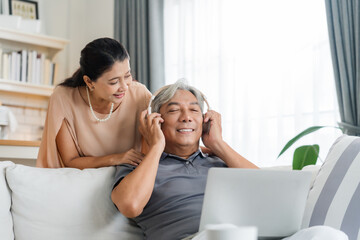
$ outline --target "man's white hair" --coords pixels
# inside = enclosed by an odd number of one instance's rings
[[[201,112],[204,113],[204,101],[207,105],[209,109],[209,107],[207,101],[204,95],[197,89],[187,84],[187,81],[184,79],[180,79],[173,84],[167,85],[159,89],[155,94],[155,96],[151,103],[152,112],[158,112],[159,114],[161,106],[171,100],[175,94],[178,90],[186,90],[192,93],[196,98],[199,105],[201,109]]]

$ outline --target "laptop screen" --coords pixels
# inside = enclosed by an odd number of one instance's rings
[[[291,235],[300,229],[307,196],[309,190],[311,179],[311,173],[303,171],[266,170],[223,168],[211,168],[208,175],[200,223],[199,231],[206,229],[206,224],[222,224],[226,223],[238,226],[257,226],[259,237],[283,237]]]

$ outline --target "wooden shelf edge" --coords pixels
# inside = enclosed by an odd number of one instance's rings
[[[23,146],[36,147],[40,147],[40,145],[41,141],[33,141],[17,140],[0,140],[0,145],[7,146]]]
[[[0,91],[2,91],[18,93],[29,95],[34,95],[41,96],[50,97],[53,91],[54,87],[54,86],[39,85],[35,84],[25,83],[8,80],[0,79]]]
[[[58,50],[62,50],[69,41],[65,39],[56,37],[48,36],[47,35],[30,33],[17,30],[0,27],[0,39],[4,39],[18,42],[30,44],[38,46],[53,48]]]

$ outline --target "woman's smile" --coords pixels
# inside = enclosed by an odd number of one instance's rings
[[[122,93],[114,94],[113,95],[113,96],[119,99],[123,98],[125,94],[125,92]]]

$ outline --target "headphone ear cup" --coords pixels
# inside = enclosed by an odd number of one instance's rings
[[[204,113],[208,111],[210,110],[210,107],[208,102],[207,99],[203,93],[201,93],[201,95],[207,107],[206,111],[204,109]]]
[[[208,134],[210,131],[210,119],[208,122],[204,123],[203,122],[202,129],[202,134]]]
[[[156,96],[152,95],[150,101],[149,100],[148,110],[148,114],[151,114],[152,112],[152,106],[151,106],[153,101],[155,97]]]

